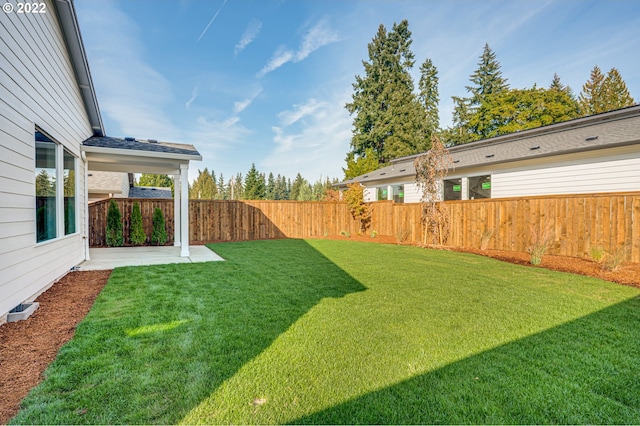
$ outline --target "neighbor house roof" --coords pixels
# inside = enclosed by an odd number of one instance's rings
[[[157,187],[146,187],[134,186],[129,189],[129,198],[172,198],[171,188]]]
[[[640,105],[634,106],[554,124],[455,146],[449,148],[455,170],[463,168],[503,163],[584,151],[588,151],[640,143]],[[391,165],[339,183],[335,186],[344,187],[348,184],[356,182],[364,183],[374,181],[394,180],[399,178],[415,176],[414,160],[424,153],[391,160]]]

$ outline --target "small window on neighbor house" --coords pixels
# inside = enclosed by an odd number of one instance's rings
[[[444,180],[444,195],[443,200],[461,200],[462,188],[462,178],[452,179]]]
[[[53,239],[57,237],[57,221],[56,217],[57,203],[57,144],[40,132],[36,130],[35,135],[36,142],[35,144],[36,156],[35,174],[36,210],[36,234],[37,242]]]
[[[396,185],[392,186],[393,194],[393,198],[394,202],[399,203],[403,203],[404,201],[404,184],[400,184],[402,185]]]
[[[491,175],[486,175],[484,176],[477,176],[468,178],[469,194],[469,199],[478,199],[491,198]]]
[[[64,162],[63,178],[64,180],[64,225],[65,235],[76,233],[76,176],[75,157],[64,148]]]
[[[388,198],[388,186],[380,186],[382,187],[377,187],[377,199],[378,201],[383,200],[387,200]]]

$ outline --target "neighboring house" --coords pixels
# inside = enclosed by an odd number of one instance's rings
[[[640,191],[640,105],[626,108],[457,146],[449,148],[453,163],[442,185],[441,200],[460,200],[560,194],[573,194]],[[421,192],[415,182],[414,162],[419,154],[392,160],[391,165],[352,179],[338,183],[337,187],[343,191],[349,183],[360,182],[365,188],[365,201],[388,200],[409,203],[420,202]]]
[[[188,256],[188,199],[179,195],[188,193],[188,162],[202,158],[193,146],[131,139],[119,139],[106,137],[78,25],[72,0],[46,0],[46,13],[32,14],[0,13],[0,242],[0,324],[11,309],[24,302],[31,301],[72,268],[88,258],[88,174],[101,171],[123,173],[156,173],[173,175],[176,180],[175,212],[176,224],[175,244],[181,246],[181,256]]]
[[[130,181],[128,173],[103,172],[95,171],[91,171],[88,175],[88,201],[91,202],[109,198],[125,198],[129,197],[130,189]]]

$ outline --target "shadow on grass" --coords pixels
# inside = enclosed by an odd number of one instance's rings
[[[244,365],[269,347],[275,339],[324,298],[339,298],[366,288],[301,239],[216,245],[215,251],[228,261],[224,262],[122,268],[116,269],[90,313],[78,328],[74,339],[61,350],[56,360],[45,373],[48,378],[23,401],[23,409],[12,422],[32,424],[69,424],[176,423]]]
[[[298,424],[569,424],[640,424],[640,307],[640,298],[636,297],[580,319],[477,355],[313,414],[293,421]]]

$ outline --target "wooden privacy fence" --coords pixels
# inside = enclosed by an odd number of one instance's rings
[[[450,246],[466,248],[480,248],[484,235],[489,235],[487,249],[525,252],[535,235],[540,236],[547,233],[553,241],[547,253],[588,258],[590,247],[600,247],[610,252],[624,246],[627,250],[627,260],[640,263],[640,193],[612,193],[608,194],[571,195],[458,201],[446,201],[451,220],[451,231],[447,242]],[[216,241],[236,241],[279,238],[301,238],[335,236],[344,231],[355,236],[360,226],[351,216],[345,203],[326,202],[189,200],[190,241],[195,244]],[[390,201],[372,202],[372,219],[368,232],[375,230],[377,234],[394,236],[399,242],[420,243],[424,239],[421,221],[421,206],[417,204],[397,204]],[[116,199],[123,213],[126,237],[128,230],[131,208],[135,200],[140,203],[147,235],[151,235],[151,216],[156,205],[163,210],[171,243],[173,239],[173,200],[145,199]],[[103,246],[108,202],[90,204],[90,245]]]
[[[153,227],[153,214],[156,207],[159,207],[163,211],[168,238],[167,244],[173,244],[174,238],[174,206],[173,199],[143,199],[113,198],[121,212],[123,220],[123,232],[125,239],[125,244],[128,243],[128,237],[130,233],[131,217],[132,208],[135,202],[139,202],[143,221],[143,227],[147,236],[147,243],[150,243]],[[89,243],[91,247],[100,246],[106,246],[106,233],[107,215],[110,199],[89,203]]]

